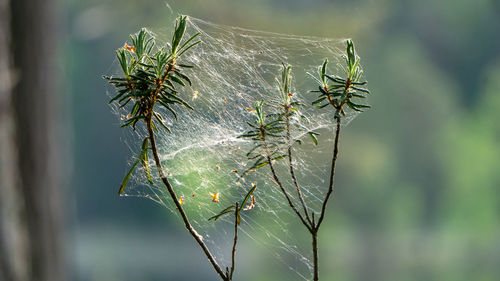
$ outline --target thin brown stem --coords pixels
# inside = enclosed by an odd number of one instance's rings
[[[320,226],[324,218],[326,211],[327,204],[334,190],[334,179],[336,163],[338,155],[339,149],[338,151],[339,138],[341,126],[341,120],[340,118],[336,118],[336,130],[334,143],[334,147],[331,166],[330,179],[329,186],[325,199],[324,199],[320,215],[317,224],[313,227],[317,230]]]
[[[185,227],[198,244],[202,249],[210,263],[221,278],[225,281],[229,281],[229,277],[225,274],[217,263],[215,259],[202,239],[202,236],[197,233],[197,232],[191,224],[176,195],[173,188],[166,177],[162,167],[160,159],[158,155],[154,132],[152,126],[152,111],[146,123],[149,135],[150,142],[151,144],[151,148],[159,175],[166,188],[172,199],[184,223]]]
[[[314,225],[313,224],[309,216],[309,215],[306,204],[303,197],[300,186],[298,184],[297,178],[296,178],[294,170],[292,154],[291,145],[290,126],[290,122],[289,117],[290,116],[286,115],[286,134],[288,145],[288,153],[289,167],[290,173],[294,183],[299,199],[304,210],[305,215],[307,220],[312,227]]]
[[[301,221],[306,227],[309,231],[312,231],[312,228],[303,217],[301,213],[297,210],[290,197],[288,193],[283,186],[276,173],[273,165],[271,157],[267,154],[267,158],[270,168],[272,174],[275,182],[278,186],[284,195],[293,211],[295,212]]]
[[[238,238],[238,231],[239,211],[239,206],[237,201],[235,204],[235,221],[234,226],[235,224],[234,235],[234,241],[232,251],[232,257],[231,270],[229,274],[229,280],[232,280],[233,275],[235,267],[235,255]]]

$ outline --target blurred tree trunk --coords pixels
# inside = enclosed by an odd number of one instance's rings
[[[0,280],[10,281],[11,280],[28,281],[27,264],[27,233],[26,225],[22,218],[24,216],[23,211],[23,202],[20,188],[16,173],[17,160],[15,148],[15,136],[13,114],[11,101],[13,80],[14,80],[11,69],[10,50],[10,13],[8,0],[0,0]]]
[[[55,80],[57,74],[55,60],[56,50],[55,13],[54,0],[0,0],[0,177],[0,280],[11,281],[61,281],[63,274],[62,246],[64,241],[62,234],[61,184],[59,172],[58,133],[57,119],[59,111]]]

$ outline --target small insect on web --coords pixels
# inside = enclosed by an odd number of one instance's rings
[[[342,73],[346,71],[343,67],[346,40],[277,34],[213,24],[191,17],[186,22],[186,39],[200,32],[202,41],[194,51],[185,53],[179,63],[197,66],[185,69],[192,85],[179,90],[179,96],[188,101],[193,110],[182,109],[183,104],[171,105],[176,113],[175,123],[170,109],[158,108],[158,119],[170,129],[156,132],[160,160],[176,192],[181,196],[179,200],[193,224],[221,263],[229,264],[233,220],[232,216],[219,216],[216,222],[207,220],[225,211],[223,207],[239,201],[248,194],[249,188],[254,190],[241,206],[241,231],[254,241],[259,243],[272,252],[275,259],[287,265],[293,264],[293,271],[307,281],[310,277],[312,265],[308,236],[292,235],[300,232],[300,227],[269,173],[249,163],[247,154],[253,147],[252,141],[239,137],[247,131],[257,112],[254,101],[266,100],[263,106],[279,107],[281,103],[280,92],[286,92],[287,98],[305,106],[296,106],[297,114],[291,116],[290,142],[302,144],[294,146],[294,162],[296,177],[301,183],[305,203],[312,212],[319,212],[325,191],[325,182],[328,177],[329,157],[334,136],[335,114],[327,110],[317,110],[310,105],[317,99],[317,93],[311,92],[324,82],[317,79],[319,68],[327,57],[332,73]],[[142,159],[149,165],[138,165],[135,171],[130,174],[130,184],[122,190],[125,195],[147,197],[164,206],[176,214],[176,209],[156,172],[147,172],[148,167],[154,167],[153,159]],[[286,91],[281,91],[275,80],[281,80],[282,64],[294,66],[289,74],[293,82]],[[126,138],[132,149],[137,147],[136,142],[143,139],[148,134],[144,129],[138,128]],[[343,127],[359,114],[355,109],[347,108],[343,113]],[[277,173],[286,172],[288,167],[279,161],[280,154],[276,154],[275,162]],[[122,108],[114,108],[118,116],[130,114]],[[293,186],[293,179],[285,179],[283,185]],[[287,143],[276,144],[276,151],[286,147]]]

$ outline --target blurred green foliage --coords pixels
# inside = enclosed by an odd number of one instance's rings
[[[127,167],[123,164],[131,152],[120,140],[119,121],[106,105],[105,84],[99,76],[114,68],[112,50],[123,45],[123,37],[145,25],[156,32],[170,35],[168,28],[178,12],[218,23],[276,32],[331,37],[353,37],[372,93],[370,101],[374,108],[351,123],[342,138],[335,198],[321,235],[321,274],[324,281],[343,280],[397,281],[428,280],[444,281],[497,280],[500,276],[500,172],[500,35],[500,5],[494,0],[398,1],[394,0],[370,1],[283,0],[265,1],[194,0],[170,1],[174,13],[161,1],[88,0],[83,1],[69,0],[62,8],[68,36],[60,53],[66,71],[66,87],[71,94],[72,109],[69,113],[74,125],[74,172],[71,190],[75,192],[77,217],[75,256],[77,280],[215,280],[216,276],[196,275],[202,272],[210,272],[207,262],[188,252],[198,250],[183,233],[178,220],[171,213],[147,200],[117,198],[116,190]],[[241,266],[237,280],[301,280],[282,265],[273,263],[248,239],[242,239]]]

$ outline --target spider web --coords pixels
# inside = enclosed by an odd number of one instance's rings
[[[274,256],[273,260],[281,261],[303,279],[310,279],[312,268],[312,253],[309,233],[289,207],[283,195],[272,179],[269,167],[262,167],[242,178],[238,175],[253,163],[245,157],[253,143],[237,137],[249,129],[247,122],[253,122],[255,116],[247,110],[256,101],[265,100],[265,111],[270,112],[278,105],[279,93],[275,79],[280,77],[283,63],[291,64],[295,99],[306,105],[300,108],[303,117],[292,120],[304,128],[320,133],[319,145],[315,146],[304,130],[291,130],[293,140],[302,140],[302,144],[293,144],[295,171],[309,210],[318,214],[327,189],[334,132],[334,112],[332,108],[317,109],[310,104],[318,95],[309,91],[318,89],[318,67],[327,57],[329,61],[329,73],[345,75],[341,65],[345,51],[345,39],[334,39],[288,35],[251,30],[214,24],[190,17],[186,33],[187,38],[200,31],[202,42],[181,58],[182,63],[196,65],[188,73],[194,85],[181,89],[181,96],[190,103],[194,110],[179,108],[176,122],[168,112],[161,112],[173,133],[159,132],[157,138],[161,161],[178,196],[184,198],[183,206],[193,225],[202,236],[222,267],[230,265],[234,223],[234,215],[228,215],[214,222],[206,220],[236,201],[240,202],[254,182],[257,186],[255,193],[256,204],[254,209],[242,212],[242,220],[239,230],[256,243],[269,250]],[[169,209],[177,216],[175,206],[157,175],[154,162],[150,159],[154,185],[148,183],[143,170],[137,168],[124,194],[149,198]],[[280,179],[294,199],[295,205],[301,210],[289,173],[287,161],[283,160],[275,163]],[[146,135],[145,131],[139,128],[125,139],[134,153],[139,151],[141,141]],[[349,110],[343,121],[344,126],[358,114]],[[208,193],[220,193],[220,201],[215,204]],[[128,114],[115,108],[117,115]]]

